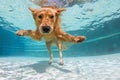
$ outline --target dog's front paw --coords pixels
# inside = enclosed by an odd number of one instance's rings
[[[26,31],[24,30],[18,30],[16,33],[16,35],[20,36],[24,36],[26,33]]]
[[[64,63],[63,62],[59,62],[59,65],[64,65]]]
[[[50,62],[47,64],[51,65],[52,63],[52,61],[48,61]]]
[[[60,60],[59,65],[64,65],[64,64],[63,60]]]
[[[87,38],[84,36],[76,36],[74,39],[75,44],[76,43],[79,43],[85,40]]]

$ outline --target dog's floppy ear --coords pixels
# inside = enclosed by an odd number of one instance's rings
[[[36,15],[37,10],[38,9],[30,8],[29,9],[32,13],[34,20]]]
[[[57,11],[57,14],[59,14],[64,11],[66,11],[66,9],[64,8],[59,8],[55,11]]]
[[[58,7],[57,12],[61,12],[67,10],[64,8],[59,8]]]
[[[32,13],[36,11],[37,10],[33,8],[29,8],[29,9]]]

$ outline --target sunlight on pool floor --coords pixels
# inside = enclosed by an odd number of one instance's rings
[[[57,59],[56,57],[52,65],[48,65],[48,58],[44,58],[26,57],[1,57],[0,60],[0,80],[119,80],[120,78],[119,74],[120,74],[120,54],[118,53],[119,54],[106,55],[102,56],[88,57],[81,57],[65,58],[64,60],[65,64],[62,66],[59,65],[57,61],[58,61],[58,57]]]

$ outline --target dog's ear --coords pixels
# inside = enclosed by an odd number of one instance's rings
[[[32,13],[34,20],[36,15],[37,10],[38,9],[30,8],[29,9]]]
[[[59,14],[64,11],[66,11],[66,9],[64,8],[59,8],[55,11],[57,11],[57,14]]]
[[[56,11],[63,12],[61,11],[66,11],[66,9],[64,8],[60,8]]]
[[[33,8],[29,8],[29,10],[33,13],[37,10]]]

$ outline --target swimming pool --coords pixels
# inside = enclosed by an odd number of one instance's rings
[[[79,60],[78,58],[90,57],[90,56],[96,59],[96,56],[109,56],[113,55],[115,57],[117,54],[119,57],[120,49],[120,4],[119,6],[120,0],[108,0],[110,1],[104,0],[97,0],[94,2],[87,2],[83,4],[73,4],[72,6],[66,7],[66,11],[62,13],[61,18],[61,25],[63,30],[73,35],[83,35],[87,37],[86,41],[82,42],[84,43],[77,44],[71,45],[73,44],[69,44],[67,50],[63,51],[63,55],[65,58],[76,58],[75,64],[73,59],[72,59],[74,64],[74,65],[77,64],[77,60]],[[0,0],[0,50],[0,54],[1,60],[0,64],[1,66],[3,61],[7,62],[7,57],[12,57],[10,58],[11,60],[13,56],[13,60],[16,60],[16,57],[26,57],[25,61],[28,57],[33,57],[31,58],[36,60],[34,61],[39,61],[38,57],[39,58],[42,58],[43,61],[41,65],[40,66],[44,63],[44,59],[43,58],[49,58],[49,54],[47,49],[43,40],[41,41],[35,41],[28,37],[20,37],[15,34],[17,30],[23,29],[27,30],[28,29],[35,29],[36,27],[34,23],[34,21],[30,11],[29,11],[28,7],[39,8],[39,6],[35,4],[28,0]],[[58,57],[58,51],[57,49],[54,45],[52,48],[55,57]],[[55,65],[53,65],[54,68],[61,70],[65,73],[67,69],[62,69],[62,68]],[[70,62],[63,67],[67,68],[70,63],[72,67],[72,62]],[[78,80],[78,78],[71,78],[71,80]],[[44,66],[42,66],[42,68],[49,65],[44,64]],[[12,65],[12,60],[9,64],[9,61],[8,64]],[[28,59],[28,65],[31,60]],[[36,66],[32,66],[32,68],[36,68]],[[119,70],[118,67],[114,68]],[[88,79],[82,79],[85,80],[90,80]],[[14,78],[12,76],[11,80]],[[13,80],[18,80],[17,78]],[[35,80],[40,80],[36,78]],[[50,80],[55,80],[51,78]],[[74,73],[73,74],[78,74],[76,73],[72,72]],[[111,57],[107,59],[111,59]],[[82,61],[84,62],[84,58]],[[77,69],[77,67],[73,68]],[[46,79],[44,80],[48,80],[50,79]],[[81,63],[82,65],[82,62],[78,62]],[[4,59],[1,58],[5,57],[4,58]],[[47,66],[46,69],[48,69]],[[22,80],[23,79],[19,79],[20,80]],[[100,58],[98,61],[99,62]],[[67,64],[67,59],[66,62]],[[2,80],[1,76],[0,77]],[[110,79],[113,80],[115,79]]]
[[[87,38],[88,39],[84,42],[80,44],[76,44],[71,46],[68,50],[64,51],[64,55],[65,57],[80,56],[90,56],[101,55],[112,54],[120,52],[120,41],[119,43],[120,37],[120,26],[119,28],[120,22],[120,15],[119,0],[117,3],[117,0],[114,3],[112,0],[104,2],[106,1],[102,0],[104,1],[98,1],[94,3],[88,3],[84,4],[81,8],[79,5],[73,5],[72,7],[68,7],[65,9],[67,9],[61,16],[62,21],[61,25],[63,30],[73,35],[85,35]],[[0,19],[0,37],[1,35],[0,42],[0,56],[39,56],[44,57],[48,56],[48,53],[45,45],[43,41],[34,41],[27,37],[19,37],[15,35],[16,30],[23,29],[34,29],[36,28],[31,14],[29,10],[28,11],[28,7],[33,7],[37,8],[39,7],[27,0],[23,1],[16,1],[14,0],[10,1],[6,0],[1,2]],[[53,55],[57,55],[57,49],[58,48],[54,47],[53,48],[55,54]],[[12,4],[15,2],[16,2],[16,4]]]

